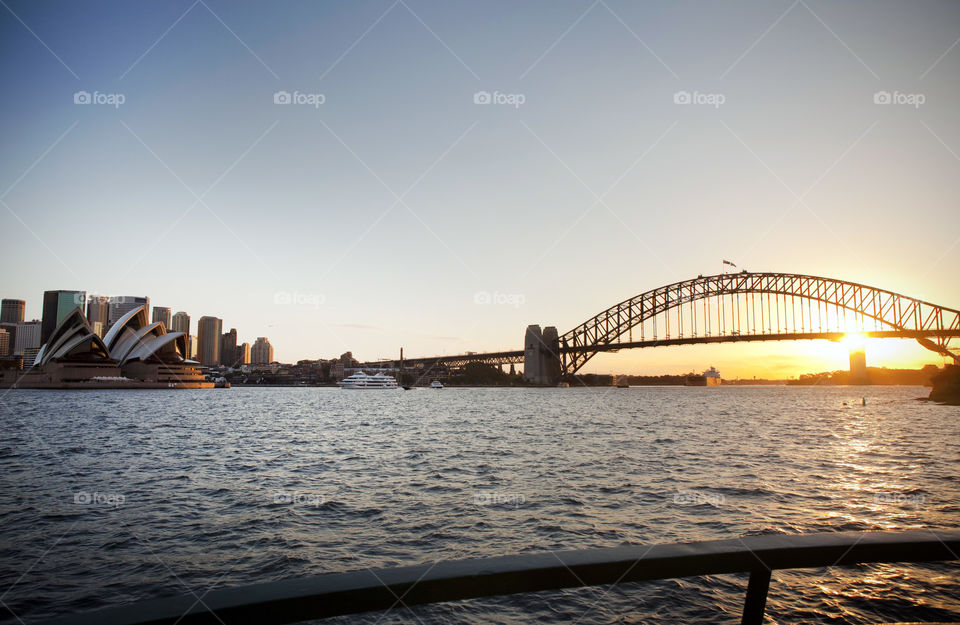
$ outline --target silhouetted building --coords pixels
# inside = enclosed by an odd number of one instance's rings
[[[171,331],[171,309],[167,307],[159,307],[155,306],[153,309],[152,322],[162,322],[165,328],[168,332]]]
[[[850,351],[849,361],[850,363],[850,384],[866,384],[869,382],[865,357],[865,349],[859,348]]]
[[[108,325],[111,326],[129,312],[144,305],[149,312],[150,306],[150,301],[149,297],[133,296],[115,296],[110,298],[109,302]]]
[[[237,355],[237,331],[233,327],[230,331],[222,334],[220,344],[220,363],[225,366],[232,367],[236,365]]]
[[[3,299],[0,303],[0,323],[21,323],[24,321],[25,309],[25,300]]]
[[[86,317],[95,333],[102,338],[109,324],[109,305],[110,299],[108,296],[96,295],[90,295],[87,302]]]
[[[201,364],[208,366],[212,366],[220,364],[220,347],[222,328],[222,320],[218,318],[209,316],[202,316],[198,322],[198,349],[197,358]]]
[[[5,357],[11,355],[10,346],[10,334],[4,329],[0,329],[0,357]]]
[[[273,362],[274,355],[274,351],[272,346],[266,337],[258,337],[251,349],[251,363],[256,364],[267,364]]]
[[[86,299],[85,291],[54,290],[56,291],[44,291],[41,331],[41,343],[46,343],[50,335],[63,319],[72,312],[74,308],[83,306]]]

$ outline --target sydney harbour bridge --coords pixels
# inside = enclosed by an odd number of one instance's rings
[[[474,361],[496,365],[522,363],[526,380],[542,384],[555,384],[562,376],[577,373],[595,354],[630,349],[709,343],[819,339],[839,340],[853,332],[865,337],[915,339],[926,348],[960,364],[960,339],[960,318],[960,311],[875,287],[823,277],[781,273],[753,273],[745,271],[692,278],[650,290],[610,307],[561,335],[554,327],[527,326],[522,350],[451,355],[380,361],[365,366],[405,366],[428,369],[437,366],[458,367]]]

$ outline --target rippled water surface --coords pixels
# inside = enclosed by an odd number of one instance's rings
[[[480,556],[736,537],[750,534],[960,527],[960,409],[917,402],[928,390],[917,387],[778,387],[672,388],[613,389],[460,389],[401,391],[348,391],[336,389],[242,389],[198,391],[11,391],[0,400],[0,520],[0,596],[3,622],[22,622],[144,599],[307,575]],[[745,584],[742,576],[719,576],[471,601],[330,620],[336,623],[556,622],[603,623],[738,622]],[[960,570],[955,563],[909,567],[888,565],[775,574],[767,613],[778,623],[869,623],[912,620],[960,620]]]

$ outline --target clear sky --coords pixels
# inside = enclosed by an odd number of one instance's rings
[[[148,295],[155,305],[220,317],[246,341],[268,335],[281,361],[334,356],[351,349],[361,360],[395,355],[402,344],[410,356],[520,348],[526,324],[555,325],[563,332],[618,301],[669,282],[720,271],[723,257],[751,270],[805,273],[858,281],[960,308],[960,123],[960,2],[734,2],[439,2],[415,0],[356,2],[242,2],[238,1],[100,2],[3,0],[0,4],[0,214],[3,236],[0,296],[26,299],[28,317],[39,317],[44,289],[79,289],[107,295]],[[586,371],[679,372],[715,365],[727,376],[781,376],[846,366],[846,351],[840,345],[810,342],[637,350],[596,357]],[[867,346],[869,364],[912,365],[941,361],[912,343]]]

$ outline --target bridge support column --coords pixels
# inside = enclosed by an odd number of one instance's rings
[[[544,365],[541,354],[542,336],[542,332],[539,325],[529,325],[526,330],[524,341],[524,370],[523,377],[525,381],[537,384],[543,384],[542,380]]]
[[[559,356],[559,341],[557,329],[552,326],[545,328],[542,332],[539,325],[531,325],[526,328],[524,343],[524,380],[535,384],[555,386],[559,380],[561,371]]]
[[[556,327],[550,326],[543,329],[543,342],[542,346],[543,350],[545,368],[544,373],[545,383],[551,386],[556,386],[560,379],[561,371],[561,367],[559,355],[559,335]]]

